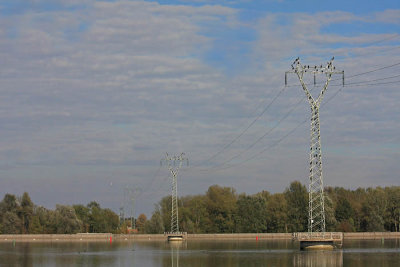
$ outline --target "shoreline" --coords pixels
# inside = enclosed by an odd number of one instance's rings
[[[166,241],[166,235],[162,234],[122,234],[100,233],[79,233],[77,234],[0,234],[0,243],[7,242],[102,242],[135,241]],[[292,240],[292,233],[235,233],[231,234],[187,234],[186,240],[266,240]],[[400,239],[400,232],[353,232],[351,233],[343,233],[343,240],[371,240],[394,239]]]

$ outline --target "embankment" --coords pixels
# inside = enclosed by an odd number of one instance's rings
[[[387,239],[400,239],[400,232],[353,232],[351,233],[343,233],[344,237],[343,236],[344,240],[361,240],[365,239],[366,240],[370,240]]]
[[[5,234],[0,236],[0,242],[78,242],[109,242],[111,237],[111,241],[129,241],[127,240],[148,241],[165,240],[166,236],[163,234],[142,234],[128,235],[104,233],[95,234],[87,233],[80,233],[78,234],[43,234],[31,235],[13,234],[9,235]],[[254,239],[263,240],[292,240],[292,233],[234,233],[232,234],[187,234],[187,240],[256,240]],[[400,232],[360,232],[358,233],[344,233],[344,240],[368,240],[389,239],[400,239]]]

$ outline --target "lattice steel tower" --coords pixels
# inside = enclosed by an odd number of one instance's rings
[[[172,185],[171,204],[171,232],[174,233],[178,233],[179,231],[178,207],[178,203],[177,182],[177,178],[179,170],[182,166],[183,162],[186,162],[188,166],[188,159],[184,157],[185,153],[181,153],[181,155],[177,156],[169,156],[167,152],[165,158],[161,160],[161,164],[165,164],[168,168],[171,174]]]
[[[309,199],[308,222],[308,232],[325,232],[325,220],[324,197],[323,175],[322,168],[320,129],[319,108],[333,74],[342,74],[343,87],[344,85],[344,71],[337,71],[332,62],[334,58],[324,66],[303,66],[300,62],[299,57],[292,63],[292,70],[285,73],[285,84],[287,84],[287,73],[295,73],[298,77],[305,93],[311,108],[311,125],[310,148],[309,173]],[[326,78],[324,85],[317,98],[313,97],[304,80],[304,75],[309,73],[314,75],[314,87],[316,84],[316,74],[325,74]]]
[[[131,229],[136,229],[135,209],[135,199],[137,194],[141,192],[141,189],[138,187],[125,186],[124,189],[124,203],[122,208],[122,212],[125,216],[126,213],[125,213],[127,209],[125,208],[130,206],[130,213]]]

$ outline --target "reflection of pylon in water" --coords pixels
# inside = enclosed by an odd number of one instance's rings
[[[292,266],[296,267],[309,266],[344,266],[343,263],[343,250],[339,249],[333,252],[321,251],[315,251],[315,253],[294,253],[293,257]]]
[[[343,86],[344,84],[344,71],[336,71],[336,70],[332,63],[333,59],[324,66],[303,66],[300,62],[299,58],[297,58],[292,65],[292,70],[285,73],[285,84],[287,84],[287,73],[295,73],[298,77],[305,93],[311,108],[311,127],[309,171],[309,199],[308,232],[325,232],[325,221],[324,198],[324,194],[322,168],[321,143],[320,138],[320,129],[319,108],[330,81],[333,74],[343,74]],[[303,79],[305,73],[309,73],[314,75],[314,85],[316,85],[315,78],[317,74],[326,74],[326,81],[321,91],[316,99],[312,96]]]
[[[187,242],[183,241],[184,242],[173,242],[167,243],[170,245],[171,249],[171,266],[175,267],[179,267],[180,248],[186,249],[187,247]]]
[[[171,247],[171,266],[174,267],[179,267],[179,247],[175,248]]]
[[[161,165],[164,161],[165,164],[168,168],[171,174],[172,183],[171,206],[171,232],[174,233],[178,233],[179,231],[178,207],[178,203],[177,182],[177,178],[179,170],[182,166],[183,162],[186,161],[188,166],[188,159],[184,157],[185,153],[181,153],[181,154],[182,155],[170,157],[167,152],[165,158],[161,160]]]

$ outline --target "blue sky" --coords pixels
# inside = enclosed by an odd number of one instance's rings
[[[123,200],[123,187],[136,186],[142,188],[137,210],[150,215],[154,203],[169,193],[168,171],[158,165],[165,152],[172,154],[186,153],[191,163],[181,174],[178,191],[182,195],[203,193],[212,184],[236,187],[238,191],[250,194],[263,190],[281,193],[294,179],[306,183],[309,139],[309,106],[295,76],[288,77],[289,86],[284,88],[284,74],[298,55],[306,65],[324,64],[335,55],[334,66],[345,71],[347,87],[342,88],[340,79],[331,82],[321,110],[321,131],[325,185],[351,188],[375,186],[399,185],[400,110],[399,106],[400,56],[400,4],[396,1],[248,1],[244,0],[209,1],[205,0],[155,1],[33,0],[30,1],[0,1],[0,165],[0,194],[29,192],[34,202],[51,208],[57,203],[87,203],[94,200],[117,211]],[[318,77],[320,83],[325,77]]]

